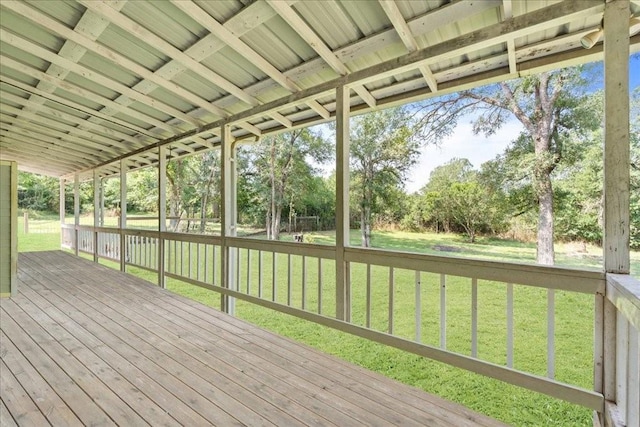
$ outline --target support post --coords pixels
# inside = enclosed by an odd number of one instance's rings
[[[65,192],[66,186],[65,188],[66,183],[64,178],[60,178],[59,183],[59,219],[61,226],[64,225],[66,220],[66,207]],[[64,242],[65,231],[63,231],[61,227],[61,248]]]
[[[222,199],[221,222],[221,238],[222,244],[221,253],[222,287],[235,290],[237,285],[236,270],[237,261],[236,256],[236,251],[229,247],[227,241],[227,237],[235,237],[237,234],[237,205],[236,164],[235,160],[236,148],[228,125],[222,125],[221,130],[222,139],[221,148],[221,164],[222,170],[221,191]],[[235,315],[235,298],[223,294],[221,297],[221,310],[231,315]]]
[[[79,232],[78,227],[80,223],[80,203],[79,188],[80,184],[79,179],[79,175],[75,173],[74,178],[74,226],[73,243],[75,255],[78,256],[79,254]]]
[[[349,154],[350,148],[349,121],[350,105],[349,88],[343,86],[336,89],[336,207],[336,257],[335,261],[336,271],[336,319],[350,321],[350,286],[349,267],[344,255],[345,247],[349,246],[350,233],[349,194],[350,177],[349,170]]]
[[[604,268],[607,273],[629,274],[630,269],[629,242],[630,175],[629,99],[629,28],[630,4],[629,0],[615,0],[606,2],[604,16],[605,117],[604,164]],[[603,318],[603,362],[602,385],[605,400],[616,402],[616,323],[617,310],[608,299],[604,297]],[[605,418],[600,419],[605,425]]]
[[[64,178],[60,178],[60,201],[58,205],[59,207],[58,211],[60,215],[60,224],[64,224],[65,222],[65,216],[66,204],[65,206],[66,201],[64,195],[65,197],[65,188],[66,182]]]
[[[98,170],[94,168],[93,173],[93,184],[94,206],[94,216],[93,227],[100,227],[101,193],[101,179]],[[93,235],[93,258],[94,262],[98,262],[98,232],[94,228]]]
[[[166,153],[166,145],[159,146],[158,175],[158,213],[159,223],[158,228],[159,232],[158,241],[157,265],[158,271],[158,286],[162,288],[166,288],[165,275],[165,244],[163,234],[166,230],[166,164],[167,160]]]
[[[120,159],[120,211],[118,225],[119,225],[120,245],[120,270],[124,272],[126,271],[126,261],[127,257],[126,248],[126,236],[123,230],[127,228],[127,161],[124,159]]]

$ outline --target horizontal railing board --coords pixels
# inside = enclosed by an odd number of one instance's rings
[[[233,297],[280,312],[298,317],[309,321],[412,353],[496,379],[521,387],[602,412],[604,407],[604,399],[602,394],[589,390],[566,384],[547,378],[519,371],[509,368],[412,341],[321,315],[260,298],[229,289],[174,274],[164,273],[168,277]]]
[[[210,244],[220,246],[222,242],[222,238],[219,236],[207,235],[193,234],[170,232],[162,232],[161,237],[166,240],[177,241],[189,242],[193,243]]]
[[[228,246],[247,249],[260,250],[270,252],[274,252],[287,254],[313,257],[327,259],[335,259],[336,248],[332,246],[313,244],[286,242],[240,238],[235,238],[226,238]]]
[[[607,281],[606,286],[606,296],[616,307],[619,312],[623,314],[627,321],[634,325],[636,329],[640,330],[640,280],[629,275],[608,273],[606,276]]]
[[[605,276],[603,272],[591,271],[580,269],[491,261],[418,254],[376,249],[350,248],[345,248],[345,260],[349,262],[378,265],[404,269],[496,281],[592,294],[604,293],[605,283]]]

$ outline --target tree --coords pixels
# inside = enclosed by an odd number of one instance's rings
[[[460,116],[473,112],[479,113],[473,124],[474,132],[491,135],[511,116],[520,121],[525,129],[519,140],[521,152],[524,156],[521,160],[529,178],[537,207],[537,262],[543,264],[554,264],[554,196],[551,175],[558,165],[569,157],[567,147],[570,138],[578,132],[600,124],[585,104],[587,83],[580,68],[568,68],[476,89],[463,91],[447,97],[426,102],[422,107],[424,127],[430,130],[452,126]]]
[[[249,198],[255,206],[260,206],[260,211],[264,216],[268,238],[272,240],[279,240],[283,210],[292,212],[296,206],[311,189],[311,179],[317,170],[310,163],[321,164],[330,159],[332,148],[329,142],[324,139],[321,134],[310,129],[306,128],[263,138],[260,143],[243,150],[244,154],[250,157],[250,161],[240,163],[247,169],[239,170],[239,174],[244,177],[238,183],[244,187],[239,192],[239,200],[246,201],[248,192]],[[247,189],[243,186],[252,186],[252,189]]]
[[[502,228],[504,221],[504,195],[502,191],[488,183],[483,181],[483,175],[474,169],[467,159],[454,158],[449,162],[434,169],[431,174],[429,181],[414,198],[411,206],[407,211],[407,218],[404,223],[418,225],[418,229],[429,227],[439,230],[441,226],[446,231],[454,231],[466,233],[471,242],[475,242],[477,234],[481,232],[494,232]]]
[[[59,181],[53,178],[26,172],[18,172],[18,206],[22,209],[26,209],[36,211],[49,211],[53,212],[57,210],[59,203],[58,195]]]
[[[416,162],[418,153],[419,144],[410,125],[411,116],[405,108],[395,108],[374,112],[352,118],[350,139],[351,143],[350,162],[352,177],[352,189],[356,199],[359,212],[362,243],[362,247],[371,247],[371,235],[372,217],[375,212],[379,212],[402,185],[403,180],[410,169]]]

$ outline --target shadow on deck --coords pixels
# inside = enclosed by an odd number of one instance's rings
[[[449,426],[502,425],[496,421],[462,407],[343,361],[152,285],[142,280],[60,251],[20,253],[19,262],[19,293],[17,297],[1,300],[1,344],[0,425],[147,425],[334,425],[341,426],[364,425]]]

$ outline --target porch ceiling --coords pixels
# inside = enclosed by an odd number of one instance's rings
[[[491,0],[476,1],[410,0],[349,1],[345,0],[302,1],[258,0],[137,2],[124,0],[2,1],[0,5],[0,158],[18,161],[21,169],[56,176],[66,176],[100,166],[104,175],[118,171],[116,160],[129,155],[131,169],[156,162],[156,145],[171,142],[171,156],[180,156],[213,147],[220,142],[219,125],[230,123],[234,138],[254,137],[332,119],[335,112],[335,87],[345,84],[351,88],[351,110],[360,111],[416,100],[490,82],[602,58],[602,43],[587,51],[580,46],[580,38],[599,26],[604,8],[604,0],[533,1]],[[640,35],[631,39],[632,51],[640,49]],[[640,0],[633,0],[632,13],[640,14]]]

